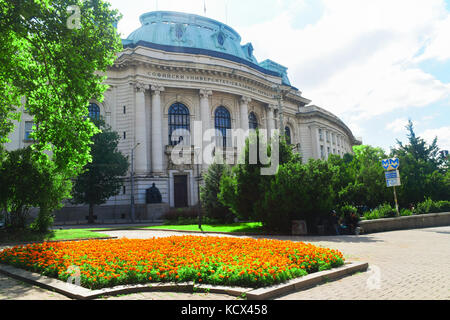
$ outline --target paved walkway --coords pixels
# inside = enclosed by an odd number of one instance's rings
[[[350,300],[379,299],[383,300],[396,299],[416,300],[429,299],[436,300],[441,299],[450,300],[450,227],[431,228],[388,232],[357,236],[298,237],[280,236],[271,236],[270,238],[286,240],[310,242],[314,244],[340,250],[348,260],[369,262],[369,271],[317,286],[313,288],[279,297],[278,299],[298,300],[315,299]],[[0,275],[0,299],[68,299],[62,295],[25,284],[7,277]],[[225,295],[200,293],[189,294],[185,293],[139,293],[114,297],[106,297],[102,299],[143,300],[177,300],[230,299],[234,300],[238,298]],[[149,238],[183,234],[177,232],[124,230],[104,232],[111,236],[134,238]],[[221,233],[216,236],[226,236]],[[208,236],[217,234],[204,234]]]

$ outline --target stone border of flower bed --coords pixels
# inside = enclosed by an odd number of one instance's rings
[[[257,288],[232,287],[203,284],[194,284],[193,282],[175,283],[154,283],[134,285],[124,285],[96,290],[89,289],[35,273],[7,265],[0,264],[0,272],[13,278],[47,289],[52,290],[74,299],[86,300],[98,298],[104,296],[111,296],[121,294],[128,294],[142,292],[162,291],[167,292],[192,292],[205,291],[211,293],[226,294],[234,296],[245,296],[249,300],[267,300],[285,294],[296,291],[304,290],[325,282],[339,279],[357,272],[363,272],[367,270],[368,266],[368,262],[346,262],[343,266],[329,270],[317,272],[279,284],[267,287]]]

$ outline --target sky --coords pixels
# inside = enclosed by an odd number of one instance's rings
[[[252,43],[258,63],[268,58],[288,68],[288,76],[292,85],[314,104],[329,110],[344,121],[356,137],[361,137],[364,144],[381,147],[387,152],[396,145],[396,140],[407,142],[405,125],[409,119],[413,122],[415,133],[429,143],[437,136],[440,149],[450,150],[450,0],[239,0],[109,0],[113,7],[121,12],[123,16],[117,27],[123,39],[140,26],[139,17],[143,13],[158,10],[164,10],[198,14],[226,23],[241,35],[241,44]]]

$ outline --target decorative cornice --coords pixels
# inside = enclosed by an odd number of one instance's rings
[[[166,90],[165,89],[163,86],[157,85],[153,85],[152,84],[151,89],[153,92],[153,94],[158,95],[162,92]]]
[[[275,112],[273,111],[277,110],[277,106],[276,105],[268,104],[267,107],[268,111]]]
[[[146,92],[144,91],[149,90],[150,86],[149,84],[146,84],[142,82],[134,82],[133,84],[136,91],[139,92]]]
[[[212,95],[212,90],[206,89],[200,89],[199,92],[200,97],[205,99],[210,98],[208,97]]]
[[[252,100],[252,99],[246,96],[242,96],[240,100],[242,102],[240,103],[246,104],[250,103]]]

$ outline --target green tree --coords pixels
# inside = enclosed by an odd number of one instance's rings
[[[117,148],[119,140],[119,135],[115,132],[111,130],[110,126],[106,125],[103,120],[98,120],[94,121],[102,131],[92,137],[93,142],[91,150],[92,162],[87,164],[84,168],[84,172],[76,178],[72,192],[73,196],[72,202],[76,204],[89,204],[89,210],[88,223],[94,223],[94,206],[105,203],[107,199],[118,194],[122,185],[123,181],[122,177],[125,176],[129,166],[128,159]]]
[[[218,199],[218,195],[220,192],[220,182],[223,175],[230,175],[230,170],[227,164],[220,164],[215,162],[208,167],[208,171],[203,175],[204,184],[200,188],[200,195],[202,206],[202,208],[208,217],[216,219],[223,223],[230,222],[232,221],[234,216],[231,212],[228,207],[224,206]]]
[[[219,200],[233,212],[238,217],[245,220],[253,220],[258,218],[254,211],[254,203],[258,201],[261,196],[260,183],[264,178],[261,174],[261,168],[262,166],[260,154],[260,147],[266,152],[267,148],[263,141],[257,129],[256,132],[250,134],[246,140],[244,149],[241,156],[243,160],[232,168],[230,175],[224,175],[222,179],[219,196]],[[250,159],[250,146],[255,147],[256,153],[255,159]]]
[[[261,206],[261,202],[275,175],[262,175],[261,168],[270,168],[272,164],[272,152],[271,147],[273,144],[278,145],[278,166],[293,161],[301,162],[301,158],[298,154],[294,153],[283,137],[273,136],[270,140],[266,141],[262,136],[258,129],[255,132],[250,134],[246,141],[241,160],[237,165],[233,167],[229,175],[223,175],[220,188],[219,199],[223,205],[229,207],[232,212],[241,219],[248,220],[260,221]],[[254,147],[254,157],[252,160],[251,150],[250,146]],[[262,154],[267,155],[267,159],[263,159]]]
[[[53,163],[47,158],[42,158],[38,161],[38,154],[29,147],[22,149],[15,150],[6,153],[6,157],[0,170],[0,211],[7,211],[7,225],[14,229],[25,228],[29,212],[32,207],[40,208],[38,218],[35,225],[38,231],[45,231],[50,226],[52,221],[51,216],[52,211],[63,206],[61,199],[69,197],[71,186],[71,182],[63,177],[58,171]]]
[[[291,228],[291,221],[295,219],[306,220],[309,232],[317,232],[317,225],[327,217],[333,207],[335,194],[332,186],[332,182],[335,171],[335,167],[326,161],[310,159],[306,164],[296,161],[289,162],[281,165],[278,171],[264,195],[260,213],[260,218],[266,229],[277,232],[289,233]]]
[[[367,145],[353,146],[354,153],[351,162],[347,162],[343,159],[341,164],[347,168],[341,169],[344,178],[338,177],[342,181],[346,182],[337,184],[339,185],[336,189],[338,193],[337,204],[342,205],[347,204],[355,206],[366,206],[370,208],[376,208],[380,203],[389,202],[393,203],[393,198],[391,190],[387,188],[385,179],[384,170],[380,162],[387,157],[385,153],[381,148],[377,148]]]
[[[418,203],[429,197],[434,200],[450,200],[450,185],[448,182],[448,161],[440,156],[436,136],[431,144],[427,144],[425,140],[415,135],[413,124],[410,119],[407,126],[406,125],[408,142],[405,146],[401,141],[397,141],[398,147],[391,150],[391,156],[399,158],[400,164],[400,172],[402,185],[399,189],[399,199],[400,205],[405,206]]]
[[[111,10],[109,2],[98,0],[0,0],[0,143],[8,142],[8,134],[14,129],[13,120],[19,120],[23,105],[27,113],[33,116],[36,129],[31,136],[35,141],[32,147],[45,162],[45,150],[50,150],[57,170],[67,177],[74,177],[89,160],[90,137],[98,131],[86,117],[88,111],[86,107],[90,99],[102,100],[107,86],[103,84],[107,68],[114,62],[116,55],[122,48],[120,38],[114,26],[120,18],[117,10]]]

